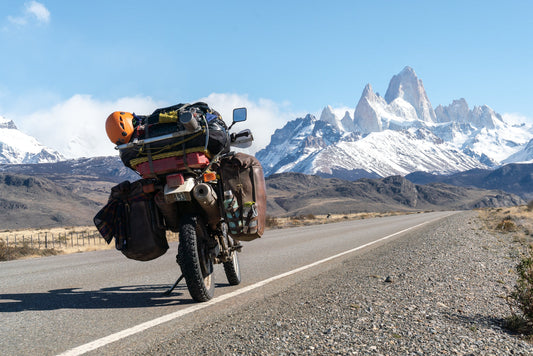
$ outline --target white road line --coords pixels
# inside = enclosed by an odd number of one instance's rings
[[[334,259],[354,252],[408,231],[441,219],[441,217],[413,226],[352,249],[337,254],[315,262],[253,284],[223,295],[214,298],[207,302],[200,303],[190,307],[160,317],[93,341],[66,351],[57,356],[74,356],[81,355],[143,331],[194,312],[208,307],[223,301],[261,287],[275,281],[303,271]]]

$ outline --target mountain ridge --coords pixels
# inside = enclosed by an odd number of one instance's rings
[[[384,98],[373,91],[371,84],[365,86],[352,116],[346,111],[341,118],[331,106],[326,106],[318,119],[311,114],[290,121],[282,128],[276,130],[272,136],[270,144],[255,154],[263,165],[266,175],[287,172],[296,172],[326,176],[336,176],[352,180],[364,177],[384,177],[394,175],[404,175],[417,171],[424,171],[439,174],[449,174],[476,168],[485,169],[519,161],[533,162],[533,125],[513,125],[505,122],[502,116],[486,105],[470,107],[464,98],[455,100],[448,106],[439,105],[434,111],[422,83],[412,68],[406,67],[392,78]]]

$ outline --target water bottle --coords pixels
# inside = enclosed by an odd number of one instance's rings
[[[246,234],[253,234],[257,233],[257,224],[258,222],[257,217],[258,215],[255,202],[251,201],[244,203],[243,212],[244,230]]]
[[[237,200],[230,189],[224,192],[224,206],[226,213],[226,218],[228,225],[231,234],[240,234],[242,230],[242,219],[240,218],[239,207]]]

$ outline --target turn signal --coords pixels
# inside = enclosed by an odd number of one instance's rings
[[[208,173],[204,173],[203,178],[204,182],[208,182],[213,181],[217,179],[216,174],[217,173],[211,172],[206,172]]]

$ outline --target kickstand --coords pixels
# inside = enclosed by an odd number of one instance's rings
[[[183,273],[177,280],[172,287],[163,293],[163,295],[167,296],[171,294],[174,289],[176,288],[179,283],[184,277]]]

